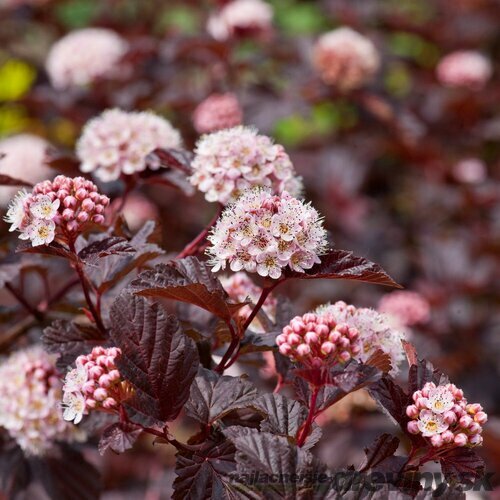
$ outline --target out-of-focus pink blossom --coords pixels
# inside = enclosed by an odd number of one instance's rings
[[[258,186],[268,187],[274,194],[278,194],[285,190],[294,196],[298,196],[302,188],[301,178],[297,177],[293,166],[289,157],[281,145],[274,144],[269,137],[258,134],[256,130],[249,127],[239,126],[202,136],[196,146],[194,159],[192,163],[193,174],[190,178],[191,183],[204,193],[207,201],[225,204],[236,200],[243,191]]]
[[[272,6],[262,0],[233,0],[226,4],[217,12],[211,15],[207,24],[207,30],[212,37],[218,40],[223,41],[238,35],[257,36],[267,35],[271,31],[273,14]]]
[[[68,442],[84,439],[84,434],[70,426],[63,419],[60,403],[62,396],[62,384],[54,363],[54,357],[49,355],[39,346],[35,346],[14,353],[0,364],[0,424],[28,455],[42,455],[49,451],[57,441],[64,441]]]
[[[487,177],[487,171],[485,163],[477,158],[464,158],[456,163],[453,168],[453,175],[457,181],[467,184],[475,184],[483,182]]]
[[[82,162],[80,168],[82,172],[94,172],[99,179],[105,182],[116,180],[123,174],[130,175],[146,169],[146,156],[157,148],[179,148],[183,145],[180,134],[166,119],[149,112],[127,112],[117,109],[110,109],[89,121],[85,126],[76,146],[77,155]]]
[[[491,63],[489,59],[480,53],[472,50],[470,51],[457,51],[447,55],[439,62],[436,70],[438,79],[443,85],[451,87],[464,87],[473,90],[481,90],[490,78],[493,72]]]
[[[197,132],[203,134],[234,127],[241,124],[243,120],[243,113],[237,98],[233,93],[226,93],[224,94],[213,94],[208,97],[198,105],[193,114],[193,123]]]
[[[374,45],[369,39],[348,27],[342,27],[322,35],[314,46],[313,53],[313,64],[325,83],[336,86],[343,91],[348,91],[362,86],[371,79],[378,70],[380,65],[379,55]]]
[[[159,213],[156,205],[145,196],[137,193],[131,193],[127,198],[124,206],[122,210],[122,213],[129,228],[134,232],[139,230],[147,221],[154,220],[159,218]]]
[[[54,175],[54,171],[44,163],[47,148],[49,147],[49,143],[39,137],[29,134],[19,134],[7,138],[0,141],[0,174],[6,175],[31,183],[35,183],[45,179],[50,178]],[[0,190],[0,206],[7,205],[18,189],[1,185]]]
[[[424,323],[428,321],[430,317],[430,306],[428,302],[423,296],[416,292],[408,291],[397,291],[384,295],[379,302],[378,310],[383,313],[389,314],[395,317],[405,326],[411,326]]]
[[[273,196],[271,192],[261,187],[244,192],[236,202],[225,209],[208,238],[210,245],[207,250],[214,273],[227,267],[236,272],[242,270],[249,272],[256,272],[262,276],[277,279],[281,277],[283,270],[287,267],[296,272],[302,272],[320,261],[319,257],[326,249],[326,233],[319,215],[315,209],[285,192],[278,196]]]
[[[119,62],[128,50],[128,44],[115,32],[107,29],[99,28],[87,28],[71,32],[59,40],[52,46],[46,61],[46,69],[53,86],[58,89],[64,89],[72,87],[84,86],[89,84],[99,77],[110,77],[117,73]]]

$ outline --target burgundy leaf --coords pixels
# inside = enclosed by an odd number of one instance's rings
[[[405,433],[406,431],[406,427],[408,420],[406,413],[406,408],[410,403],[411,399],[401,387],[395,383],[393,379],[388,375],[384,375],[379,381],[370,387],[369,391],[372,396],[392,417],[401,427]]]
[[[440,456],[440,462],[443,473],[447,481],[452,484],[468,484],[473,483],[482,477],[485,471],[485,464],[482,458],[472,449],[463,447],[451,449],[446,455]]]
[[[193,340],[184,334],[177,319],[173,316],[168,314],[162,306],[156,303],[151,303],[145,298],[122,293],[114,302],[110,314],[112,324],[111,335],[115,345],[121,349],[122,354],[118,361],[118,367],[122,375],[134,386],[135,394],[127,403],[134,412],[133,418],[138,419],[137,423],[167,422],[176,418],[189,396],[189,390],[198,368],[199,361],[197,348]]]
[[[417,353],[415,348],[413,344],[405,340],[402,340],[403,347],[406,355],[409,366],[416,365],[418,362]]]
[[[29,485],[31,481],[29,465],[21,448],[12,441],[3,442],[0,435],[0,492],[6,498],[17,498],[19,494]]]
[[[142,428],[141,427],[130,422],[117,422],[104,429],[98,447],[100,454],[103,455],[107,449],[110,449],[116,453],[122,453],[131,448],[132,448],[135,442],[142,432]]]
[[[166,264],[159,264],[153,270],[143,272],[130,284],[130,290],[139,295],[167,298],[195,305],[212,313],[227,322],[231,320],[232,316],[245,304],[233,304],[228,301],[227,295],[220,282],[213,274],[208,266],[194,257],[188,257],[180,260],[171,261]]]
[[[200,367],[199,373],[191,386],[191,390],[189,398],[185,406],[185,410],[187,415],[195,419],[201,423],[210,425],[222,418],[233,410],[248,407],[254,402],[257,396],[257,390],[251,383],[240,377],[220,376],[214,372]]]
[[[0,287],[3,288],[6,283],[10,283],[13,279],[19,276],[22,266],[22,262],[15,262],[17,263],[1,264],[0,267]]]
[[[409,369],[408,382],[410,395],[419,390],[428,382],[433,382],[437,385],[449,383],[448,377],[439,370],[434,368],[434,366],[429,361],[425,360],[418,360],[416,364],[412,364]]]
[[[376,439],[374,443],[367,448],[364,449],[366,457],[360,468],[361,472],[374,468],[379,464],[388,458],[393,456],[399,445],[399,439],[389,434],[384,433]]]
[[[192,171],[191,164],[193,156],[192,153],[186,150],[172,149],[164,149],[158,148],[147,155],[146,160],[147,165],[153,170],[157,170],[160,168],[164,168],[180,170],[187,175],[191,175]]]
[[[352,252],[343,250],[334,250],[321,257],[321,263],[317,264],[303,273],[295,272],[286,272],[286,278],[311,279],[342,279],[353,280],[401,288],[382,268],[381,266],[361,257],[354,256]]]
[[[0,185],[3,186],[13,186],[28,187],[32,188],[33,184],[30,183],[19,179],[14,178],[5,174],[0,174]]]
[[[79,168],[80,166],[80,161],[74,156],[70,154],[66,154],[52,148],[47,151],[45,159],[45,164],[50,167],[68,176],[81,176],[82,174]]]
[[[17,245],[16,252],[30,253],[60,257],[70,260],[75,260],[74,254],[57,242],[53,242],[48,245],[41,245],[33,247],[30,241],[25,241]]]
[[[135,253],[135,249],[126,239],[121,237],[112,236],[90,243],[78,252],[78,257],[88,265],[96,265],[100,259],[112,255],[127,255]]]

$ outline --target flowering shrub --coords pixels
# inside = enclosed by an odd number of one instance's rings
[[[0,498],[76,499],[147,497],[209,499],[423,498],[440,496],[463,500],[466,489],[495,487],[497,424],[496,260],[498,220],[497,73],[493,68],[500,14],[489,1],[395,2],[222,0],[215,2],[0,1],[2,44],[0,75],[4,101],[0,113],[0,169],[0,186],[5,189],[0,235]],[[442,473],[430,488],[421,472]]]

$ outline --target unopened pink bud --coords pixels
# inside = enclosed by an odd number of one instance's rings
[[[94,394],[93,395],[95,400],[100,401],[104,401],[108,396],[108,395],[107,391],[103,388],[97,388],[94,392]]]
[[[361,346],[357,344],[356,344],[351,347],[352,354],[356,355],[360,353],[361,351]]]
[[[79,230],[79,225],[77,221],[75,220],[70,220],[66,225],[67,230],[71,232],[75,232]]]
[[[329,329],[326,325],[322,324],[318,324],[320,325],[316,325],[315,330],[316,334],[320,336],[325,338],[329,333]]]
[[[276,338],[276,343],[278,347],[283,344],[286,343],[287,339],[287,334],[283,333],[284,334],[279,334]]]
[[[307,332],[304,338],[307,344],[315,344],[319,343],[319,337],[317,333],[315,332]]]
[[[467,430],[472,434],[476,434],[481,432],[482,431],[482,427],[479,423],[475,422],[473,422],[468,428]]]
[[[427,408],[427,404],[428,400],[426,398],[422,397],[423,398],[419,398],[416,402],[415,401],[417,408],[421,409],[425,409]]]
[[[334,330],[330,333],[328,338],[330,342],[335,343],[337,343],[341,336],[339,332]]]
[[[108,388],[111,384],[112,382],[108,374],[103,374],[99,379],[99,385],[104,388]]]
[[[351,357],[350,353],[346,351],[342,351],[339,355],[339,359],[344,362],[346,362],[351,359]]]
[[[441,447],[443,444],[443,440],[440,434],[431,436],[430,440],[432,445],[435,447]]]
[[[412,397],[414,401],[415,402],[422,397],[422,392],[420,391],[416,391],[413,395]]]
[[[414,405],[411,405],[406,408],[406,413],[409,418],[414,418],[418,417],[419,413],[419,412],[418,408]]]
[[[457,416],[455,412],[451,411],[448,411],[444,413],[443,417],[445,422],[449,425],[451,425],[455,423],[457,419]]]
[[[343,335],[347,335],[349,332],[349,327],[347,324],[343,323],[344,324],[340,324],[336,325],[335,330],[339,332],[339,333]]]
[[[71,208],[66,208],[65,210],[64,208],[62,215],[63,219],[67,221],[71,221],[74,217],[75,215],[74,210],[70,209]]]
[[[460,447],[465,446],[467,443],[468,438],[467,438],[466,434],[462,433],[460,433],[455,436],[454,441],[455,444]]]
[[[309,355],[311,352],[309,345],[305,344],[300,344],[297,348],[297,354],[302,357],[305,356]]]
[[[467,412],[471,414],[475,414],[483,410],[482,406],[481,405],[477,403],[475,403],[467,405]]]
[[[82,387],[82,391],[86,394],[92,394],[94,391],[95,386],[95,382],[92,380],[88,380],[90,381],[85,382]]]
[[[328,342],[324,342],[321,346],[321,352],[326,355],[327,355],[335,351],[336,349],[335,343],[334,345],[333,343],[326,341]]]
[[[110,397],[106,398],[102,404],[104,408],[109,409],[115,408],[117,405],[117,404],[116,400]]]
[[[349,334],[348,334],[350,339],[352,340],[356,340],[359,336],[359,331],[355,328],[349,328]]]
[[[92,217],[92,221],[97,224],[103,224],[105,220],[104,216],[99,214],[97,214]]]
[[[88,213],[84,211],[80,211],[77,216],[78,223],[79,222],[84,223],[88,221],[89,219],[89,215]]]
[[[487,414],[485,412],[481,411],[480,411],[474,415],[474,421],[482,425],[483,424],[487,422],[488,418]]]
[[[94,399],[89,398],[85,400],[85,403],[87,407],[92,409],[96,408],[97,404],[96,400]]]
[[[295,333],[293,333],[288,336],[287,343],[293,346],[300,344],[302,342],[302,338],[297,334]]]
[[[111,370],[108,375],[109,375],[110,379],[115,382],[116,380],[117,382],[120,378],[120,374],[119,371],[115,369],[116,370]],[[282,344],[285,345],[287,344]]]
[[[419,434],[420,432],[417,421],[410,421],[409,423],[408,421],[407,428],[408,432],[412,434]]]
[[[103,368],[99,366],[94,366],[90,368],[89,372],[90,376],[96,379],[98,379],[104,372]]]
[[[67,208],[73,208],[77,205],[77,201],[75,197],[71,196],[66,196],[63,201],[63,205]]]
[[[466,415],[460,418],[459,423],[460,427],[465,428],[470,427],[468,426],[472,423],[472,419],[470,416]]]
[[[346,348],[350,346],[350,342],[348,338],[347,337],[343,337],[339,339],[338,344],[341,347],[345,349]]]
[[[286,356],[290,354],[292,352],[292,348],[289,344],[285,343],[284,343],[279,346],[279,351],[282,355]]]
[[[312,313],[305,313],[302,318],[305,323],[315,323],[316,321],[316,315]]]
[[[88,192],[86,189],[82,188],[81,188],[77,190],[75,194],[76,199],[81,201],[88,197]]]
[[[441,434],[443,442],[448,444],[453,442],[454,440],[454,433],[448,430],[446,431],[445,431]]]
[[[87,198],[83,200],[82,205],[83,210],[90,212],[94,210],[95,205],[90,198]]]
[[[474,446],[477,446],[482,444],[483,440],[482,436],[479,434],[475,434],[471,436],[468,438],[470,444]]]

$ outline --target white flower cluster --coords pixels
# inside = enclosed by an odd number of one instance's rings
[[[285,267],[297,272],[302,272],[320,261],[319,256],[325,251],[327,244],[326,232],[322,224],[322,219],[314,208],[293,197],[285,191],[276,197],[269,190],[262,188],[255,188],[244,192],[236,202],[225,209],[208,239],[211,245],[207,250],[214,272],[229,266],[231,270],[236,272],[242,270],[253,272],[276,279],[280,278]]]
[[[301,179],[297,177],[290,159],[281,145],[274,144],[270,138],[260,134],[252,127],[238,126],[233,128],[223,130],[203,136],[197,143],[192,167],[194,172],[190,179],[191,183],[204,193],[207,201],[226,204],[235,200],[243,191],[256,186],[269,187],[275,195],[285,190],[297,197],[302,189]]]
[[[89,121],[85,126],[76,146],[77,155],[82,163],[80,168],[82,172],[94,172],[97,177],[104,182],[117,180],[121,174],[130,175],[146,169],[146,156],[157,148],[180,148],[182,144],[180,133],[165,119],[150,112],[127,112],[117,109],[110,109]]]
[[[62,398],[62,384],[56,371],[53,357],[45,353],[41,347],[35,346],[30,348],[16,352],[0,364],[0,425],[6,429],[12,438],[16,440],[25,453],[32,455],[42,455],[50,449],[56,441],[68,441],[82,440],[85,435],[63,420],[60,402]]]

